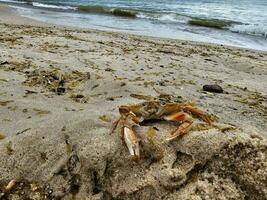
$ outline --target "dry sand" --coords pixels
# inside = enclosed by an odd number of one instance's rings
[[[208,44],[134,36],[127,34],[59,27],[44,24],[16,16],[12,10],[2,6],[0,10],[0,193],[0,199],[197,199],[267,199],[267,144],[266,140],[267,130],[267,53]],[[120,139],[118,128],[114,134],[109,134],[112,121],[119,117],[118,105],[144,102],[132,94],[146,95],[155,97],[161,94],[167,94],[193,102],[200,108],[218,117],[216,124],[220,127],[201,130],[196,119],[193,131],[171,143],[165,142],[164,137],[175,126],[165,122],[154,122],[148,123],[138,129],[141,148],[141,161],[137,165],[130,159],[128,151]],[[159,128],[154,141],[164,157],[157,160],[157,152],[145,136],[149,125]],[[222,94],[215,94],[202,91],[202,85],[213,83],[221,85],[226,91]],[[4,187],[12,180],[16,180],[15,185],[7,192]]]

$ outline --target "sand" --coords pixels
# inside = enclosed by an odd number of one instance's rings
[[[267,53],[251,50],[201,43],[137,36],[121,33],[107,32],[51,25],[16,16],[13,10],[1,5],[0,10],[0,161],[0,199],[161,199],[267,199],[267,126]],[[146,123],[137,129],[140,141],[141,159],[138,164],[132,161],[128,151],[119,136],[120,127],[113,134],[109,134],[112,122],[119,117],[118,106],[143,102],[148,98],[163,95],[169,95],[171,99],[181,99],[192,102],[199,108],[215,116],[217,128],[212,127],[201,129],[201,121],[195,119],[194,128],[186,135],[172,142],[167,142],[164,137],[174,128],[174,124],[159,121]],[[146,133],[150,125],[157,128],[154,141],[163,157],[158,159],[158,153],[148,139]],[[204,84],[219,84],[225,91],[221,94],[206,92],[201,89]],[[11,180],[15,180],[12,188],[4,189]]]

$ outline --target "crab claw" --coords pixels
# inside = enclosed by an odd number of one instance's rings
[[[139,161],[140,157],[139,142],[135,132],[133,129],[126,127],[124,127],[123,130],[124,142],[125,142],[128,149],[131,155],[133,160],[135,161]]]

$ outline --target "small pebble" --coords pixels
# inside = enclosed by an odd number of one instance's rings
[[[157,83],[161,86],[165,86],[165,82],[164,81],[160,81]]]
[[[123,82],[119,85],[122,87],[126,85],[126,84],[127,83]]]
[[[86,74],[88,81],[91,77],[91,76],[90,72],[87,72]]]
[[[0,65],[10,64],[9,63],[8,61],[4,61],[0,63]]]
[[[114,70],[110,68],[106,68],[105,71],[110,72],[114,71]]]
[[[112,97],[108,97],[110,98],[106,98],[106,100],[110,101],[114,101],[114,98]]]
[[[80,94],[78,94],[77,93],[76,98],[84,98],[84,95]]]
[[[57,94],[60,95],[64,94],[66,90],[64,87],[58,87],[56,90]]]

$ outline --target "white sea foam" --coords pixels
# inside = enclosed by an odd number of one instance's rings
[[[34,2],[31,4],[36,7],[49,8],[57,9],[70,10],[75,10],[75,8],[70,6],[62,6],[56,5],[46,4]]]
[[[20,3],[25,4],[27,2],[13,0],[0,0],[0,2],[14,3]]]
[[[251,35],[262,36],[266,38],[267,38],[267,27],[266,25],[252,24],[242,24],[240,25],[236,25],[230,28],[231,31],[234,32],[247,34]]]
[[[188,17],[183,16],[173,13],[167,14],[151,13],[147,13],[141,12],[137,14],[137,17],[140,18],[147,19],[158,20],[164,22],[172,22],[187,23],[190,18]]]

